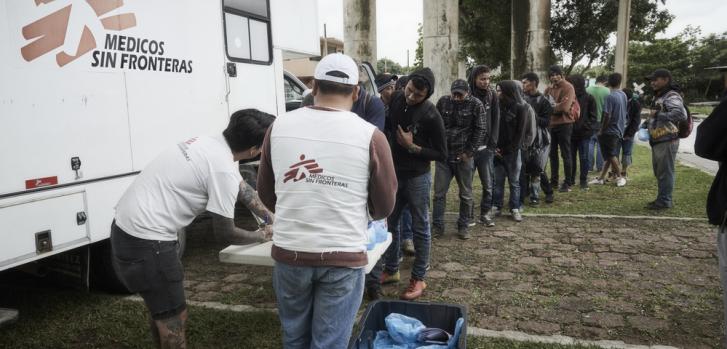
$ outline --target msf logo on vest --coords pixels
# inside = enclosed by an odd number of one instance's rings
[[[302,180],[311,175],[319,174],[323,172],[323,170],[315,160],[313,159],[306,160],[305,154],[301,154],[299,158],[300,162],[294,164],[289,167],[289,171],[285,173],[285,175],[283,183],[286,183],[292,179],[294,183]]]
[[[136,26],[136,16],[132,13],[125,13],[113,15],[107,15],[123,6],[123,0],[87,0],[84,2],[76,1],[27,25],[22,28],[23,38],[31,42],[21,48],[21,54],[24,59],[29,62],[52,51],[65,45],[72,10],[75,14],[88,9],[74,8],[74,6],[88,6],[96,16],[93,20],[98,19],[105,30],[120,31]],[[78,45],[74,47],[75,52],[67,52],[62,50],[56,54],[56,63],[62,67],[96,48],[96,40],[86,21],[86,24],[82,24],[80,39]],[[63,0],[33,0],[37,6]]]

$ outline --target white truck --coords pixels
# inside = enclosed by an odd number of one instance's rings
[[[243,108],[256,108],[275,115],[285,112],[283,59],[320,55],[316,0],[8,0],[0,3],[0,168],[0,271],[21,266],[51,266],[81,278],[88,287],[90,278],[97,276],[115,278],[108,259],[108,239],[116,202],[138,173],[163,149],[189,137],[220,132],[226,126],[230,113]]]

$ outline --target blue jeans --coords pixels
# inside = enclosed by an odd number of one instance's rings
[[[621,153],[621,157],[622,171],[623,171],[632,164],[632,156],[634,144],[634,138],[628,139],[621,139],[619,145],[617,152]]]
[[[519,180],[522,163],[521,160],[520,150],[517,151],[502,155],[502,158],[495,161],[494,181],[495,183],[493,193],[493,206],[502,208],[504,200],[504,187],[505,177],[507,177],[510,190],[509,209],[520,209],[520,185]]]
[[[598,140],[595,134],[590,140],[589,144],[588,153],[589,163],[591,166],[596,165],[596,170],[600,172],[603,169],[604,161]],[[590,171],[594,168],[589,168]],[[593,155],[595,150],[595,156]]]
[[[284,348],[344,348],[348,345],[356,315],[362,299],[364,282],[364,272],[362,268],[357,269],[340,267],[316,267],[294,266],[283,263],[276,262],[273,272],[273,285],[276,295],[283,334]]]
[[[676,157],[679,146],[679,139],[660,143],[652,144],[652,159],[653,171],[657,180],[658,188],[658,194],[656,199],[656,203],[669,207],[673,206],[672,196],[675,180],[675,165]]]
[[[591,163],[589,159],[589,152],[591,140],[591,137],[584,139],[572,139],[572,160],[573,164],[571,177],[574,181],[576,173],[576,160],[579,160],[579,179],[581,185],[587,183],[588,177],[588,173],[591,167]],[[571,186],[575,186],[575,182],[569,183]]]
[[[433,202],[432,225],[438,227],[444,228],[444,215],[446,204],[446,196],[453,177],[456,179],[458,185],[460,202],[459,209],[459,218],[457,224],[458,228],[468,227],[469,217],[473,205],[472,192],[472,185],[474,170],[474,164],[472,159],[466,162],[461,161],[457,162],[441,162],[437,161],[435,166],[434,195]]]
[[[494,181],[494,168],[493,164],[494,154],[494,149],[487,148],[476,152],[474,159],[474,165],[477,172],[478,172],[482,188],[482,196],[480,206],[480,216],[485,216],[492,206]],[[474,212],[469,217],[471,221],[474,216]]]
[[[404,179],[399,178],[394,210],[388,218],[388,225],[392,235],[392,242],[385,253],[384,258],[384,269],[388,274],[392,274],[399,270],[400,245],[401,237],[399,225],[395,224],[400,221],[403,208],[408,206],[412,217],[412,227],[414,248],[416,252],[411,275],[413,279],[422,280],[424,279],[429,261],[431,238],[429,222],[429,213],[431,181],[431,174],[428,172],[416,177]]]
[[[408,207],[405,207],[402,212],[400,224],[401,234],[401,240],[413,240],[412,223],[412,218],[411,213]]]

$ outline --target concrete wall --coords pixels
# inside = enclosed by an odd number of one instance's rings
[[[343,0],[344,36],[344,53],[359,61],[366,61],[375,66],[377,60],[376,45],[376,0]]]
[[[459,59],[459,44],[458,25],[459,21],[458,0],[424,0],[423,5],[423,65],[432,69],[435,77],[435,84],[434,93],[431,100],[434,104],[442,95],[449,94],[451,83],[458,78],[465,78],[466,69],[463,60]]]

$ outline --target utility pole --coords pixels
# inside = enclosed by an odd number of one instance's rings
[[[630,19],[630,10],[631,0],[619,0],[617,31],[617,37],[615,55],[615,65],[614,70],[622,75],[622,84],[624,87],[627,83],[628,63],[628,50]]]
[[[409,51],[408,49],[406,50],[407,54],[407,63],[406,68],[407,66],[407,73],[409,70]]]
[[[344,47],[344,52],[351,57],[360,62],[368,62],[375,66],[377,60],[376,43],[376,0],[343,0]]]
[[[327,32],[327,28],[325,22],[324,24],[324,38],[323,53],[322,51],[321,57],[323,57],[327,55],[328,53],[328,47]]]

